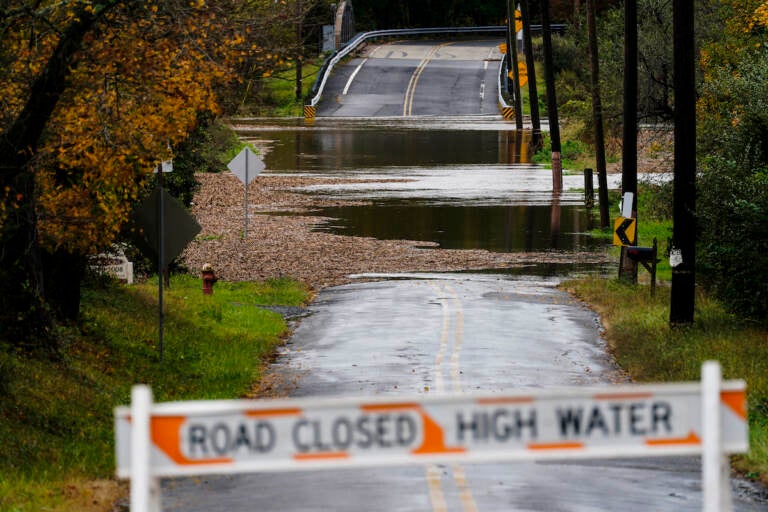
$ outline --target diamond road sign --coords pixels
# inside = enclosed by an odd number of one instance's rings
[[[163,235],[164,243],[164,257],[163,266],[167,266],[179,255],[201,230],[201,226],[197,222],[178,201],[164,190],[154,189],[150,195],[134,213],[134,224],[138,229],[133,238],[137,246],[145,255],[156,258],[160,251],[159,214],[159,204],[160,196],[162,192],[164,205],[163,211],[165,231]]]
[[[228,169],[245,184],[248,185],[261,171],[265,169],[265,164],[250,148],[245,147],[238,155],[229,162]]]

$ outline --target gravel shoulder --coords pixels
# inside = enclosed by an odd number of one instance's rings
[[[608,260],[604,253],[541,252],[525,253],[499,253],[482,250],[442,250],[431,242],[404,240],[380,240],[369,238],[337,235],[312,230],[325,220],[312,212],[319,207],[354,204],[347,201],[336,201],[317,198],[296,189],[313,184],[328,183],[329,179],[261,175],[248,188],[250,209],[248,236],[244,238],[244,191],[242,183],[233,175],[207,173],[196,176],[201,186],[195,197],[192,213],[202,227],[202,231],[183,253],[182,260],[193,271],[199,271],[206,262],[212,265],[220,279],[232,281],[257,280],[288,276],[304,281],[315,289],[347,283],[353,274],[419,271],[452,271],[513,268],[539,263],[603,263]]]

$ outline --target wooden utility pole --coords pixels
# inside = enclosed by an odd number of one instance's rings
[[[625,0],[625,17],[624,72],[624,98],[622,168],[622,194],[629,192],[633,193],[632,217],[637,218],[637,120],[638,76],[637,65],[638,61],[637,0]],[[621,255],[621,275],[633,282],[637,282],[637,264],[634,260],[625,257],[625,252],[622,248]],[[637,245],[637,236],[630,245]]]
[[[600,219],[601,228],[607,228],[610,222],[608,209],[607,178],[602,104],[599,83],[599,61],[596,28],[596,0],[587,0],[587,25],[589,44],[591,79],[592,106],[596,157],[596,166],[598,175]]]
[[[296,63],[295,92],[295,97],[297,102],[302,101],[303,97],[303,72],[302,68],[303,54],[303,0],[296,0],[296,53],[295,57]]]
[[[538,92],[536,88],[536,83],[535,62],[533,57],[531,31],[530,28],[530,14],[528,0],[521,0],[520,5],[523,24],[523,34],[524,52],[528,76],[528,86],[531,122],[532,126],[532,139],[533,153],[542,147],[542,135],[541,133]]]
[[[512,71],[516,131],[523,131],[523,124],[522,103],[520,81],[520,76],[518,64],[517,39],[514,9],[510,7],[510,0],[507,0],[508,40],[511,46],[508,50],[511,57],[509,69]]]
[[[674,138],[673,251],[677,252],[672,271],[670,323],[674,325],[690,324],[694,321],[696,220],[695,212],[696,147],[695,78],[694,32],[693,0],[673,0],[674,48],[675,134]]]
[[[563,185],[561,153],[561,146],[553,66],[550,20],[549,0],[541,0],[541,12],[545,73],[549,126],[550,130],[552,163],[553,191],[557,193],[562,192]]]

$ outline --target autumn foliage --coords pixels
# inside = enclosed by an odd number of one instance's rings
[[[243,82],[242,73],[247,70],[263,73],[280,60],[272,50],[263,48],[251,15],[256,11],[264,12],[272,3],[265,0],[242,2],[231,0],[66,0],[61,2],[12,0],[0,4],[0,243],[0,339],[25,335],[25,329],[14,329],[13,324],[47,324],[57,313],[49,307],[52,300],[66,303],[68,299],[60,292],[73,285],[78,289],[83,257],[101,251],[113,242],[148,187],[158,162],[174,158],[174,148],[184,142],[200,120],[220,111],[217,91],[232,90],[231,83]]]
[[[31,165],[36,184],[36,209],[40,239],[45,247],[89,254],[102,249],[112,241],[129,214],[158,161],[172,157],[171,147],[183,140],[194,125],[199,111],[217,111],[214,85],[227,76],[226,47],[218,37],[210,37],[219,33],[216,14],[201,1],[186,7],[181,13],[164,2],[138,2],[133,5],[120,5],[105,15],[97,30],[91,31],[83,40],[84,51],[68,79],[69,83],[50,119]],[[3,119],[10,119],[21,109],[29,82],[45,64],[58,35],[52,31],[34,35],[34,24],[17,24],[10,53],[18,56],[2,78],[3,96],[9,100],[3,107]],[[60,12],[60,24],[65,25],[76,15],[74,9]],[[83,9],[93,9],[92,5],[84,4]]]

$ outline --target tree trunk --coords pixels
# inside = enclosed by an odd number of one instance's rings
[[[92,29],[99,15],[117,2],[113,1],[97,14],[81,10],[77,18],[63,33],[45,66],[31,86],[27,102],[19,115],[0,138],[0,190],[5,190],[6,198],[12,200],[11,213],[4,220],[0,233],[0,322],[2,326],[0,337],[15,345],[28,345],[52,347],[55,340],[53,331],[54,319],[46,304],[42,257],[38,239],[35,205],[34,159],[40,138],[66,86],[68,77],[74,66],[85,35]]]

